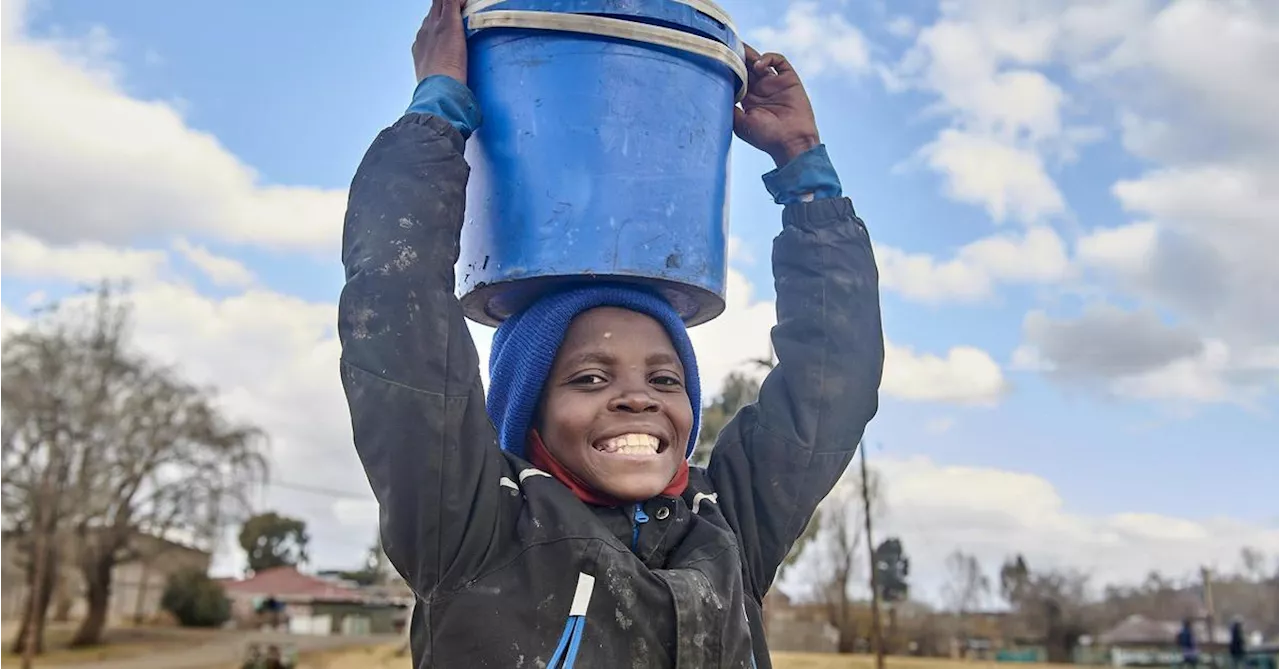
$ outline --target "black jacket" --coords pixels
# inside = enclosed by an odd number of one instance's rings
[[[377,137],[352,180],[342,250],[347,279],[340,301],[341,374],[352,417],[355,444],[379,506],[384,551],[418,596],[412,620],[412,648],[415,667],[544,667],[557,649],[579,585],[590,585],[576,667],[769,667],[760,606],[781,561],[849,462],[867,423],[876,411],[883,356],[876,269],[865,227],[844,198],[787,206],[773,252],[778,324],[771,333],[779,362],[763,383],[758,402],[743,409],[722,432],[706,469],[694,468],[685,493],[623,508],[587,506],[553,477],[500,450],[485,405],[477,353],[453,290],[468,171],[460,133],[435,115],[408,114]]]

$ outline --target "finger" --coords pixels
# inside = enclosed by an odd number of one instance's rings
[[[769,59],[771,67],[775,68],[779,74],[794,73],[794,70],[786,57],[780,54],[771,52],[762,56],[762,59]]]
[[[749,65],[760,58],[760,54],[749,44],[743,43],[747,64]]]
[[[743,136],[746,130],[747,122],[747,115],[741,107],[735,106],[733,108],[733,131],[740,136]]]
[[[766,71],[770,69],[775,68],[776,64],[783,59],[780,55],[772,53],[768,53],[760,56],[752,64],[755,69],[762,71]]]
[[[776,53],[766,53],[755,62],[752,71],[751,92],[765,98],[770,97],[790,88],[801,85],[799,77],[784,56]]]
[[[800,86],[801,82],[793,70],[784,74],[762,75],[752,84],[751,93],[765,100],[794,87]]]

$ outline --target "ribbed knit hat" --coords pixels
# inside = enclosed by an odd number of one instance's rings
[[[525,444],[537,406],[554,360],[573,318],[590,309],[605,306],[618,307],[648,315],[663,325],[684,368],[685,385],[693,411],[693,424],[685,457],[691,456],[696,445],[701,413],[700,384],[695,355],[684,324],[675,309],[662,297],[641,287],[614,283],[599,283],[560,291],[546,295],[500,325],[493,338],[489,361],[490,381],[487,399],[487,410],[498,432],[501,449],[525,458]]]

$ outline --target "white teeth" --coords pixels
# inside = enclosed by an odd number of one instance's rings
[[[609,439],[601,444],[600,449],[605,452],[634,455],[656,454],[660,446],[660,440],[653,435],[633,433]]]

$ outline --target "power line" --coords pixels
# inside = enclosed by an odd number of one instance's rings
[[[352,492],[317,486],[281,481],[269,481],[266,486],[280,488],[294,491],[360,501],[370,501],[372,497],[372,493],[360,494]]]

